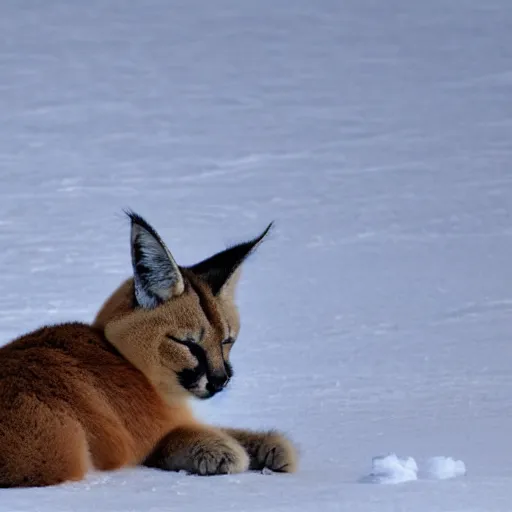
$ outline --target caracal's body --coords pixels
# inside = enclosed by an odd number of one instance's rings
[[[183,470],[202,475],[229,473],[262,468],[290,472],[296,468],[296,456],[292,445],[279,433],[216,428],[198,423],[187,404],[191,395],[207,398],[222,390],[233,375],[228,355],[241,327],[233,297],[240,264],[264,237],[230,248],[190,268],[178,267],[156,232],[139,216],[130,213],[132,221],[132,255],[134,276],[122,284],[104,304],[93,325],[74,323],[45,327],[21,337],[0,349],[0,487],[41,486],[82,479],[90,469],[109,470],[141,464],[169,470]]]

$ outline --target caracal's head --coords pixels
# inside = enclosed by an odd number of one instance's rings
[[[129,212],[131,223],[131,250],[133,270],[133,277],[124,282],[105,303],[96,317],[94,325],[104,330],[107,338],[131,363],[144,373],[147,377],[168,400],[189,393],[199,398],[208,398],[224,389],[233,375],[232,367],[229,361],[230,352],[238,336],[240,328],[239,314],[235,302],[234,294],[242,263],[262,240],[269,230],[271,225],[257,238],[231,247],[191,267],[182,267],[178,265],[156,231],[139,215]]]

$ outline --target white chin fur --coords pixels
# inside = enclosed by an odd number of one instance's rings
[[[200,398],[205,398],[209,396],[210,394],[206,387],[208,383],[207,375],[203,375],[199,380],[196,385],[195,387],[190,390],[194,395]]]

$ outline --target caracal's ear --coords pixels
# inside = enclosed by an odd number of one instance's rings
[[[225,294],[233,295],[240,273],[241,265],[245,259],[249,256],[260,243],[268,233],[273,225],[271,222],[268,227],[257,237],[249,241],[238,244],[218,253],[207,259],[189,268],[208,283],[214,295]]]
[[[131,211],[125,211],[131,220],[131,250],[134,280],[135,299],[140,307],[148,309],[154,308],[173,297],[183,294],[184,288],[184,281],[178,266],[171,254],[157,233],[142,217]]]

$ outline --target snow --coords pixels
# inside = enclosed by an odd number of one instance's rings
[[[0,511],[129,511],[198,510],[206,505],[209,511],[433,511],[494,512],[510,510],[512,482],[508,437],[512,427],[512,263],[512,4],[509,0],[413,2],[409,0],[308,0],[251,2],[191,0],[130,2],[6,0],[0,3],[0,246],[0,344],[49,321],[91,320],[103,300],[130,272],[128,225],[121,208],[132,207],[156,227],[180,264],[191,264],[232,242],[257,235],[274,218],[277,228],[246,265],[238,292],[243,330],[232,355],[236,375],[225,394],[196,406],[199,416],[212,423],[255,428],[276,427],[288,432],[301,449],[301,466],[297,475],[249,474],[204,478],[139,469],[92,475],[84,482],[51,489],[0,490]],[[402,485],[366,485],[360,481],[374,455],[381,453],[411,454],[420,462],[437,453],[457,455],[471,471],[464,477],[441,482],[424,479]]]
[[[456,460],[451,457],[439,456],[428,458],[425,471],[427,478],[443,480],[465,475],[466,473],[466,468],[464,462],[460,460]]]
[[[399,457],[394,453],[386,455],[373,457],[372,462],[372,469],[369,474],[361,478],[361,483],[387,484],[399,484],[407,482],[416,481],[419,479],[444,480],[464,476],[466,473],[465,463],[460,460],[456,460],[451,457],[441,456],[430,457],[425,463],[425,467],[418,467],[416,460],[412,457]]]
[[[362,482],[385,484],[397,484],[417,480],[418,468],[416,461],[411,457],[401,458],[394,454],[374,457],[372,461],[372,472],[366,477],[362,478]]]

